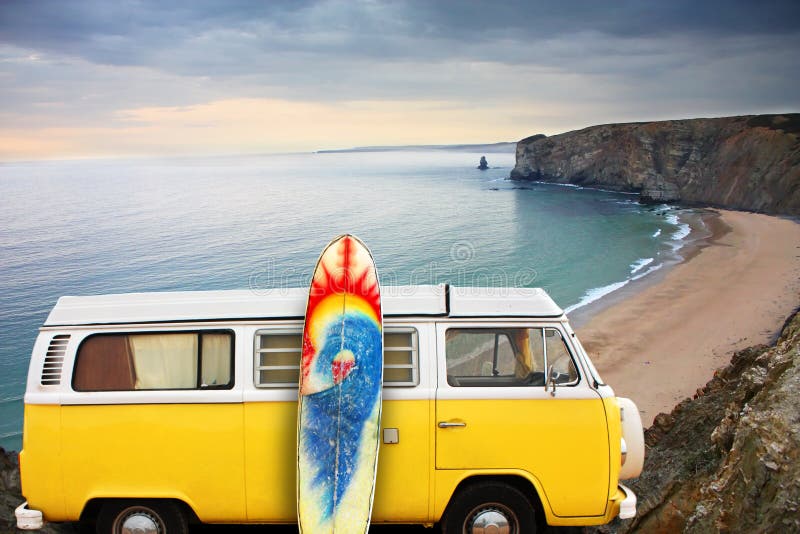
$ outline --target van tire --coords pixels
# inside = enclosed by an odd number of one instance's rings
[[[170,501],[148,500],[116,500],[107,502],[103,505],[97,518],[96,529],[97,534],[121,534],[123,525],[125,521],[137,516],[156,527],[158,534],[188,534],[188,525],[187,518],[176,504]]]
[[[509,534],[534,534],[537,530],[536,513],[533,503],[518,489],[510,485],[500,482],[479,482],[466,487],[458,493],[448,507],[441,524],[442,534],[473,534],[473,522],[480,517],[488,518],[495,517],[499,514],[507,520]]]

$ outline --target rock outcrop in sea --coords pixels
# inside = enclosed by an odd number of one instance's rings
[[[549,137],[541,134],[518,141],[516,151],[516,165],[511,174],[512,179],[566,183],[629,192],[638,192],[642,202],[677,202],[786,215],[800,215],[800,114],[765,115],[601,125]]]

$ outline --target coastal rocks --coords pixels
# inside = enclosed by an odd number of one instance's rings
[[[24,500],[21,494],[21,490],[18,457],[16,453],[0,448],[0,533],[21,532],[16,527],[15,510]],[[72,524],[46,524],[44,528],[36,532],[43,534],[64,534],[78,532]]]
[[[640,193],[643,202],[678,202],[718,206],[777,214],[800,215],[800,114],[785,114],[602,125],[549,137],[540,134],[524,139],[517,144],[516,164],[511,173],[511,179],[545,181]]]
[[[647,204],[656,204],[677,202],[681,198],[678,186],[675,184],[666,180],[662,176],[658,175],[645,179],[639,198],[640,202]]]
[[[481,170],[484,170],[488,169],[488,163],[485,156],[481,156],[479,164],[477,168]]]
[[[17,455],[0,448],[0,532],[12,532],[17,524],[14,518],[14,510],[23,500],[21,494],[19,473]]]
[[[800,314],[796,314],[784,329],[776,345],[753,347],[736,353],[728,366],[718,371],[709,383],[697,392],[694,398],[684,400],[669,414],[660,414],[646,433],[647,452],[642,476],[629,484],[639,496],[638,515],[633,521],[616,521],[609,526],[586,530],[597,532],[681,532],[690,533],[723,532],[800,532],[800,418],[798,414],[797,393],[800,389]]]

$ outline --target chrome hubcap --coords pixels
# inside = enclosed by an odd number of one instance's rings
[[[516,531],[511,524],[508,516],[501,509],[494,507],[481,509],[477,511],[468,519],[466,532],[470,534],[514,534]]]
[[[163,532],[161,524],[157,517],[144,510],[138,510],[124,516],[124,513],[119,530],[114,529],[114,532],[119,532],[119,534],[159,534]]]

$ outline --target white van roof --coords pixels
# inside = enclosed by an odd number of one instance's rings
[[[236,290],[116,294],[92,296],[66,296],[59,298],[43,326],[74,326],[78,325],[202,321],[249,319],[303,318],[307,301],[308,288],[285,288],[264,290]],[[483,288],[457,287],[442,285],[381,286],[384,316],[509,317],[560,317],[564,312],[542,288]]]

